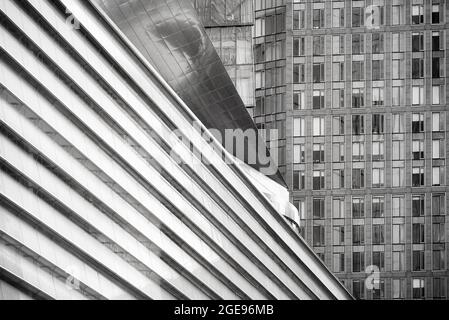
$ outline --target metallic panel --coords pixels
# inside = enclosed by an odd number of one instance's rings
[[[160,73],[207,128],[218,130],[224,138],[226,129],[258,130],[255,125],[229,75],[207,34],[195,10],[190,1],[164,0],[93,0],[100,5],[121,30]],[[257,163],[248,163],[257,169],[265,167],[261,163],[266,156],[266,146],[264,141],[250,141],[248,146],[245,150],[245,156],[241,160],[247,163],[250,156],[257,155]],[[278,172],[270,176],[279,183],[285,185],[282,175]],[[242,74],[242,79],[253,78],[243,69],[235,71]],[[219,8],[226,7],[217,3],[215,7],[220,16],[226,12]],[[228,149],[229,153],[239,156],[235,151]],[[238,6],[233,4],[231,11],[235,11]]]

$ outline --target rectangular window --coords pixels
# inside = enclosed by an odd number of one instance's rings
[[[333,218],[336,219],[344,219],[345,217],[345,203],[343,198],[334,198],[333,201]]]
[[[444,270],[445,268],[445,250],[433,250],[433,270]]]
[[[412,187],[421,187],[425,185],[424,172],[425,171],[423,167],[413,167],[412,170]]]
[[[443,87],[439,85],[435,85],[433,86],[432,87],[432,104],[435,105],[443,104]]]
[[[255,21],[255,36],[257,37],[264,36],[265,34],[265,18],[257,18]]]
[[[385,172],[383,168],[373,168],[372,171],[372,187],[375,188],[380,188],[384,187],[385,181],[384,183],[385,176]]]
[[[325,121],[324,117],[314,117],[313,120],[313,136],[324,136],[325,134]]]
[[[405,201],[403,196],[393,196],[392,199],[392,213],[393,217],[403,217],[405,212]]]
[[[275,33],[276,29],[275,30],[276,23],[275,18],[276,20],[275,15],[270,15],[265,17],[265,35],[269,35]]]
[[[365,270],[365,253],[363,252],[353,252],[353,272],[364,272]]]
[[[404,141],[398,140],[393,140],[392,145],[393,145],[392,156],[392,160],[404,160],[405,158],[405,146]]]
[[[364,88],[354,88],[352,92],[352,107],[355,108],[362,108],[365,106],[364,101]]]
[[[353,218],[356,219],[364,218],[365,214],[364,215],[365,209],[365,203],[364,198],[353,198],[352,201],[352,210]]]
[[[294,118],[294,136],[297,137],[304,137],[305,135],[305,119],[303,118]]]
[[[364,47],[364,34],[362,33],[358,33],[360,34],[353,34],[352,37],[352,53],[355,55],[362,54],[365,52]]]
[[[283,12],[281,13],[276,14],[276,28],[275,33],[280,33],[285,31],[286,21],[285,17],[285,13]]]
[[[344,5],[343,1],[342,3],[334,3],[334,7],[332,13],[332,24],[333,28],[337,28],[344,27],[345,25],[345,10],[343,6],[345,6]],[[341,4],[340,8],[339,6],[338,9],[336,6]]]
[[[353,169],[352,172],[352,177],[353,181],[352,188],[355,189],[361,189],[365,187],[365,170],[363,169]]]
[[[392,176],[393,174],[392,181],[392,187],[394,188],[403,187],[405,184],[405,169],[402,167],[393,167],[392,170]]]
[[[433,278],[433,299],[436,300],[445,300],[447,296],[446,292],[446,278]]]
[[[313,39],[313,55],[323,55],[324,53],[324,36],[314,36]]]
[[[396,107],[405,104],[404,93],[404,88],[401,86],[393,86],[392,89],[392,106]]]
[[[415,217],[424,216],[425,214],[425,196],[423,195],[413,195],[412,198],[412,216]]]
[[[296,164],[305,163],[305,145],[303,144],[297,144],[299,145],[294,145],[294,163]]]
[[[321,198],[314,198],[313,201],[313,218],[316,219],[324,219],[325,215],[325,200]]]
[[[393,80],[400,79],[404,78],[403,69],[403,59],[393,59],[392,62],[392,78]]]
[[[413,5],[412,8],[412,24],[423,24],[424,22],[424,5],[420,4],[418,5]]]
[[[435,165],[432,169],[432,186],[439,186],[444,185],[444,167],[436,166]]]
[[[324,144],[313,144],[313,162],[316,163],[322,163],[325,161],[325,157]]]
[[[254,89],[260,89],[265,88],[265,72],[263,71],[258,71],[256,72],[255,73],[255,77],[256,81],[255,82],[256,88]]]
[[[324,13],[324,9],[313,9],[313,28],[315,29],[324,28],[324,19],[325,17]]]
[[[300,37],[298,38],[294,38],[293,41],[293,54],[295,57],[300,56],[304,56],[305,54],[305,39],[304,37]]]
[[[403,22],[403,6],[401,5],[393,5],[392,8],[392,25],[401,25]]]
[[[305,172],[303,171],[294,171],[293,174],[293,189],[296,190],[304,190],[305,188]]]
[[[303,10],[294,10],[293,13],[293,29],[297,30],[301,29],[301,30],[305,28],[305,10],[301,9]]]
[[[335,109],[339,109],[344,108],[345,100],[345,93],[344,89],[333,89],[332,94],[333,94],[332,99],[333,99],[332,103],[332,107]]]
[[[444,159],[445,157],[445,152],[444,154],[445,147],[444,149],[445,143],[444,139],[434,139],[436,140],[432,140],[432,159],[438,160],[439,159]]]
[[[324,170],[314,170],[313,173],[313,190],[321,190],[325,188],[325,175]]]
[[[305,92],[303,91],[295,91],[293,95],[293,106],[294,110],[304,110],[305,108]]]
[[[392,117],[392,126],[393,124],[392,132],[395,133],[404,133],[405,131],[405,119],[404,114],[393,114]]]
[[[364,62],[362,61],[353,61],[352,64],[352,80],[355,81],[360,81],[364,80],[365,75],[364,68]]]
[[[445,224],[444,222],[441,222],[437,223],[433,223],[432,226],[432,241],[434,244],[438,244],[446,242],[445,241],[445,229],[444,231]]]
[[[325,244],[325,230],[324,226],[314,226],[313,229],[313,245],[316,247],[324,246]]]
[[[373,218],[380,218],[384,217],[385,213],[385,198],[383,197],[373,197],[372,202],[372,214]]]
[[[353,143],[352,154],[352,159],[354,162],[363,161],[364,161],[365,157],[365,147],[364,142],[355,142]]]
[[[337,170],[333,170],[333,182],[332,180],[333,185],[333,189],[343,189],[345,186],[345,174],[343,169],[339,169]]]
[[[293,81],[295,84],[304,83],[305,81],[305,64],[301,63],[299,63],[293,65]]]
[[[325,95],[324,97],[325,91],[323,90],[314,90],[313,93],[313,109],[324,109],[325,107]]]
[[[413,299],[424,299],[425,297],[425,280],[420,278],[416,278],[412,279],[412,291]]]
[[[385,121],[385,116],[382,114],[374,114],[372,120],[372,133],[375,134],[382,134],[386,131],[384,129],[386,128],[384,127]]]
[[[443,70],[445,70],[441,67],[443,66],[442,59],[438,57],[433,57],[432,60],[432,78],[436,79],[437,78],[441,78],[443,75]]]
[[[383,272],[385,269],[385,252],[373,251],[373,257],[372,262],[373,260],[373,265],[378,267],[381,272]]]
[[[384,234],[385,230],[385,226],[383,224],[381,225],[373,225],[373,244],[376,245],[384,244],[385,242],[385,238],[384,240],[385,235]]]
[[[406,289],[406,279],[393,279],[392,282],[392,298],[397,300],[400,299],[405,299]]]
[[[445,195],[443,194],[436,194],[432,195],[432,214],[433,216],[444,215],[445,213]]]
[[[381,33],[373,33],[372,36],[372,53],[375,54],[379,54],[384,52],[384,35]]]
[[[412,143],[412,159],[415,160],[420,160],[424,159],[424,141],[422,140],[413,140]]]
[[[352,281],[353,291],[353,295],[355,299],[360,300],[365,298],[365,280],[354,280]]]
[[[373,60],[372,63],[372,79],[375,80],[383,80],[384,78],[384,61],[382,60]]]
[[[345,49],[344,36],[333,36],[333,54],[336,55],[344,54],[345,53]]]
[[[373,106],[383,106],[384,104],[384,88],[382,87],[373,87]]]
[[[412,133],[420,133],[424,132],[424,114],[422,113],[414,113],[412,116]]]
[[[438,31],[434,31],[433,33],[432,31],[432,51],[439,51],[443,50],[443,43],[441,39],[443,39],[442,33]]]
[[[379,280],[378,281],[378,286],[373,288],[373,292],[372,294],[373,300],[378,300],[385,299],[385,280],[381,280],[383,279]]]
[[[345,239],[345,237],[344,226],[334,226],[333,229],[333,245],[337,246],[344,245]]]
[[[332,73],[333,81],[344,81],[344,62],[334,62],[332,66],[333,66],[333,71],[332,69],[333,75]]]
[[[419,52],[424,51],[424,33],[422,32],[416,32],[412,33],[412,52]]]
[[[417,85],[419,86],[413,86],[412,89],[412,104],[415,106],[424,104],[424,87],[421,85]]]
[[[345,133],[345,117],[343,116],[334,116],[332,119],[332,131],[334,136],[344,135]]]
[[[353,245],[357,246],[364,245],[365,241],[364,242],[365,236],[365,229],[364,225],[354,225],[353,228]]]
[[[353,135],[363,135],[365,132],[365,120],[364,115],[353,115],[352,120],[352,127]]]
[[[392,254],[392,267],[393,271],[403,271],[405,266],[405,255],[403,251],[393,251]]]
[[[275,68],[271,68],[273,69],[266,69],[265,72],[265,87],[268,88],[275,86],[275,80],[276,82],[275,73]]]
[[[405,44],[404,34],[402,33],[392,33],[392,52],[395,53],[403,52],[404,50],[404,42]]]
[[[420,79],[424,78],[424,59],[422,58],[413,58],[412,61],[412,78],[415,79]]]
[[[332,153],[333,161],[333,162],[337,163],[340,162],[344,162],[345,160],[345,147],[344,143],[333,143],[332,147],[333,155]]]
[[[261,44],[256,44],[254,47],[254,57],[255,63],[261,63],[265,62],[266,57],[265,50],[265,44],[263,43]]]
[[[412,254],[412,271],[424,271],[425,269],[425,251],[423,250],[414,250]]]
[[[373,300],[380,300],[385,299],[385,280],[378,280],[378,287],[374,287],[373,289],[373,293],[372,294]]]
[[[316,83],[320,83],[325,81],[325,64],[323,63],[314,63],[313,66],[313,82]]]
[[[441,22],[440,11],[440,5],[438,4],[434,4],[436,5],[432,5],[432,24],[439,24]]]
[[[412,236],[413,244],[420,244],[424,243],[425,239],[424,233],[425,227],[424,223],[413,223],[412,228]]]
[[[393,244],[401,244],[405,243],[405,228],[404,224],[393,224],[392,231],[392,236]]]
[[[256,97],[256,101],[255,114],[256,118],[258,116],[261,116],[265,114],[265,97]]]
[[[363,27],[364,25],[365,8],[359,7],[353,7],[352,10],[352,27]]]
[[[334,253],[333,255],[334,259],[333,264],[334,268],[334,272],[338,273],[346,271],[345,270],[345,257],[344,253]]]

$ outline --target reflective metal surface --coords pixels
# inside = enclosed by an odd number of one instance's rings
[[[253,24],[254,9],[253,8],[253,0],[190,0],[193,2],[196,9],[201,20],[205,26],[217,26],[236,25]]]
[[[161,0],[95,0],[116,24],[166,80],[206,127],[216,129],[223,134],[226,129],[258,130],[255,125],[213,45],[204,28],[191,1]],[[251,141],[245,152],[244,162],[248,158],[248,154],[257,154],[257,163],[249,163],[257,169],[261,168],[259,159],[265,159],[266,149],[264,142]],[[278,172],[273,177],[276,181],[285,185],[281,176]],[[234,155],[234,150],[227,150]],[[257,147],[262,144],[262,148]]]

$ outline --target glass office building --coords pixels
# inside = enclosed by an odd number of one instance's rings
[[[137,38],[126,37],[96,2],[83,0],[1,0],[0,9],[0,299],[351,299],[350,295],[283,217],[285,206],[272,191],[284,192],[282,186],[235,158],[213,137],[202,119],[213,123],[216,119],[207,117],[207,110],[188,105],[165,78],[132,42]],[[160,12],[170,12],[179,18],[173,22],[179,25],[182,9],[179,1],[147,1]],[[176,39],[148,31],[152,40],[163,46],[176,43]],[[220,117],[235,127],[247,124],[242,119],[229,117],[225,109]],[[186,24],[198,26],[196,15],[184,16]],[[225,99],[216,99],[216,106],[224,106]],[[218,88],[231,88],[217,79]],[[140,9],[133,18],[144,18]],[[142,44],[151,51],[152,42]],[[228,91],[229,102],[234,96],[233,91]],[[143,4],[139,1],[130,1],[131,5]],[[187,82],[193,78],[177,79]],[[210,87],[212,98],[215,87]]]
[[[253,0],[220,0],[216,1],[206,0],[192,0],[193,4],[204,27],[217,52],[221,58],[223,64],[236,87],[248,111],[252,114],[255,105],[253,43],[254,9]]]
[[[285,131],[284,153],[279,164],[291,191],[291,198],[301,215],[303,236],[316,252],[358,299],[448,299],[448,208],[447,131],[449,123],[447,107],[449,87],[447,58],[449,41],[448,15],[449,2],[444,0],[365,0],[354,1],[268,0],[255,2],[255,36],[254,40],[256,91],[255,122],[259,128],[277,127]],[[381,272],[374,288],[364,285],[373,270]]]

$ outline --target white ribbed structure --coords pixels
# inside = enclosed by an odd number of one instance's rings
[[[214,150],[223,150],[219,144],[211,143],[191,128],[195,117],[128,42],[90,1],[78,0],[45,1],[41,0],[1,0],[0,6],[0,299],[42,298],[47,299],[349,299],[349,295],[244,173],[235,165],[228,166]],[[213,165],[200,164],[190,165],[188,160],[199,150],[206,154]],[[68,11],[80,21],[79,30],[66,22]],[[191,141],[191,149],[170,133],[175,129],[185,137],[181,141]]]

